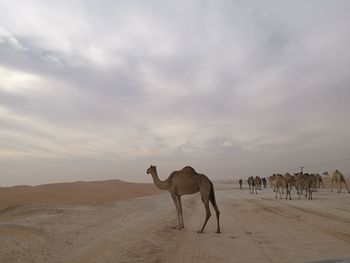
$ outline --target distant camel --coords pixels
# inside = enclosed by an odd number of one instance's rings
[[[239,182],[240,190],[242,190],[242,179],[239,179]]]
[[[251,176],[250,176],[247,181],[249,186],[250,193],[253,194],[254,194],[254,190],[255,190],[255,194],[257,194],[256,184],[254,178]]]
[[[255,180],[255,184],[258,190],[262,190],[261,185],[262,185],[262,181],[260,177],[258,176],[256,176],[254,180]]]
[[[273,175],[268,177],[268,182],[269,180],[270,187],[272,187],[274,192],[276,191],[276,176],[274,173]]]
[[[341,193],[341,183],[343,182],[347,189],[348,193],[350,193],[350,192],[347,185],[343,174],[337,170],[333,171],[331,177],[332,182],[331,187],[331,193],[333,189],[333,183],[335,182],[337,185],[338,193]],[[329,176],[329,174],[326,170],[323,174]]]
[[[262,178],[263,188],[266,188],[267,186],[267,181],[265,177]]]
[[[291,201],[291,194],[292,186],[296,185],[295,184],[295,177],[290,174],[288,172],[283,176],[286,182],[285,184],[286,186],[286,200],[288,197],[289,194],[289,198]]]
[[[286,199],[288,199],[288,195],[290,200],[291,200],[291,197],[289,188],[288,183],[286,178],[280,174],[275,174],[275,178],[276,192],[275,198],[277,198],[277,194],[280,193],[280,197],[282,200],[282,196],[280,188],[282,188],[282,191],[285,187],[286,191]]]
[[[184,226],[182,212],[181,196],[193,194],[199,192],[206,211],[206,217],[203,225],[201,229],[198,233],[203,233],[204,229],[211,214],[209,206],[209,201],[211,202],[214,208],[216,213],[217,223],[217,229],[216,233],[220,233],[219,217],[220,213],[216,203],[213,184],[204,174],[198,174],[193,168],[189,166],[185,167],[181,170],[172,172],[166,180],[162,181],[159,178],[157,173],[156,166],[150,166],[147,170],[147,174],[151,174],[155,185],[160,189],[169,191],[174,202],[177,212],[178,221],[178,225],[177,229],[181,230]]]
[[[317,173],[316,175],[315,173],[315,179],[316,187],[319,188],[321,187],[321,183],[324,190],[325,189],[321,175]]]
[[[307,174],[300,173],[295,175],[296,177],[295,183],[294,184],[297,190],[298,195],[300,200],[300,195],[301,195],[303,190],[305,190],[305,197],[311,200],[312,200],[312,189],[314,181],[313,177]]]

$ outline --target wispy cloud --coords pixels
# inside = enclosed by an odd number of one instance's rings
[[[348,1],[310,1],[306,2],[284,1],[153,1],[106,1],[102,4],[91,1],[22,1],[0,2],[0,153],[3,176],[0,184],[35,183],[52,181],[93,179],[117,177],[128,180],[145,181],[144,170],[150,163],[157,164],[164,172],[191,165],[218,178],[229,178],[297,169],[301,165],[350,156],[350,152],[344,145],[350,138],[349,100],[350,36],[348,30],[350,5]],[[337,168],[349,171],[350,167],[347,163],[336,163]]]

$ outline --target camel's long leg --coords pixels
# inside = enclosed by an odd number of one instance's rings
[[[277,199],[278,189],[278,187],[276,187],[276,192],[275,199]]]
[[[283,193],[284,195],[284,188],[282,187],[282,195],[281,193],[281,189],[280,192],[280,199],[284,198],[282,196]]]
[[[342,181],[345,185],[347,189],[348,193],[350,193],[349,189],[345,180],[344,178]]]
[[[286,192],[286,199],[288,199],[288,195],[291,201],[291,193],[290,195],[291,190],[287,187]]]
[[[289,190],[289,194],[290,200],[292,200],[291,195],[292,186],[290,186]]]
[[[209,206],[209,197],[207,196],[202,196],[202,200],[206,211],[206,217],[203,225],[200,231],[197,232],[199,233],[203,233],[205,227],[211,215],[210,209]]]
[[[180,213],[180,224],[181,228],[184,228],[183,216],[182,209],[181,196],[179,195],[177,195],[177,199]]]
[[[218,208],[216,203],[214,189],[212,184],[211,183],[211,188],[209,196],[209,199],[213,206],[216,213],[217,223],[217,229],[216,233],[221,233],[220,226],[220,219],[219,221],[220,216],[220,212]]]
[[[308,194],[309,192],[308,187],[305,187],[304,192],[305,190],[305,195],[304,193],[305,198],[308,198]]]
[[[332,177],[331,188],[331,193],[333,190],[333,185],[334,179]]]
[[[279,192],[280,195],[281,200],[282,198],[281,191],[279,186],[276,186],[276,193],[275,197],[276,199]]]
[[[277,195],[279,192],[280,195],[281,200],[282,198],[281,190],[279,186],[277,186],[276,197],[277,199]]]
[[[217,223],[217,229],[216,233],[221,233],[220,227],[220,223],[219,216],[220,218],[220,213],[216,204],[213,204],[214,209],[216,213]]]
[[[178,225],[177,229],[181,229],[180,214],[179,208],[176,195],[171,194],[173,200],[177,211]]]
[[[309,199],[312,200],[312,190],[313,189],[309,188]]]

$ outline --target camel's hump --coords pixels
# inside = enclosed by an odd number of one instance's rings
[[[196,172],[195,169],[190,166],[187,166],[183,168],[182,171],[187,171]]]

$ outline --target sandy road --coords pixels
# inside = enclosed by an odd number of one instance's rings
[[[204,213],[195,213],[189,218],[190,224],[186,230],[184,239],[173,260],[168,262],[300,262],[329,259],[350,258],[350,210],[344,210],[350,208],[350,194],[336,195],[324,192],[315,193],[315,200],[286,200],[274,199],[271,190],[266,190],[253,197],[246,191],[232,191],[224,189],[216,192],[222,215],[222,235],[217,235],[211,232],[215,229],[215,220],[212,219],[205,235],[199,235],[188,229],[197,229]],[[201,210],[200,203],[195,208]]]
[[[350,258],[350,195],[346,193],[339,194],[322,191],[314,194],[314,200],[275,200],[271,189],[262,191],[256,196],[250,195],[248,191],[233,190],[226,186],[216,186],[217,201],[221,212],[222,234],[215,234],[216,224],[214,213],[207,226],[204,234],[197,233],[204,219],[205,212],[198,195],[188,196],[183,199],[185,230],[177,230],[173,228],[176,224],[175,209],[168,193],[102,205],[30,205],[10,208],[0,211],[0,262],[305,262],[318,260]]]

